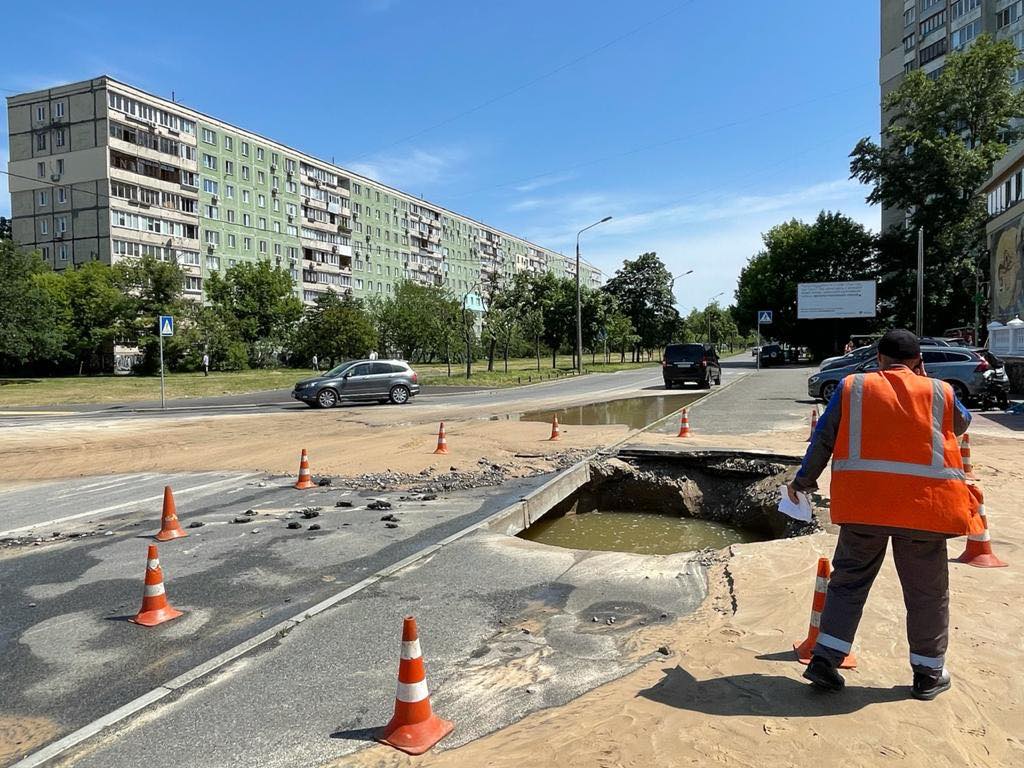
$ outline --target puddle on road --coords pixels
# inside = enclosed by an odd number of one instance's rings
[[[707,520],[646,512],[614,511],[597,510],[589,512],[541,519],[520,534],[522,538],[542,544],[577,549],[628,552],[638,554],[664,555],[707,548],[720,549],[732,544],[762,541],[763,537],[754,532]]]
[[[542,410],[523,413],[509,418],[513,420],[549,423],[556,414],[561,425],[625,425],[632,429],[639,429],[693,402],[708,393],[702,389],[689,394],[638,397],[595,403],[556,410]]]

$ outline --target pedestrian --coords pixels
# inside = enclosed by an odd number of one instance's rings
[[[319,372],[319,362],[317,354],[313,354],[312,359],[312,364],[314,372]]]
[[[912,697],[929,701],[952,685],[945,667],[949,613],[947,539],[984,531],[976,490],[966,482],[957,437],[967,431],[971,418],[948,384],[924,374],[918,337],[906,330],[890,330],[880,339],[877,350],[878,370],[845,377],[819,420],[802,464],[788,490],[791,501],[814,488],[831,455],[830,515],[840,528],[818,639],[804,677],[820,688],[838,692],[846,683],[836,668],[850,652],[867,596],[881,565],[890,539],[907,611],[906,627],[913,673]]]
[[[210,362],[208,353],[204,352],[202,359],[202,364],[204,372],[204,376],[208,376],[209,372],[209,364]]]
[[[378,354],[375,350],[371,350],[369,354],[369,360],[373,361],[378,359]]]
[[[850,354],[854,349],[853,345],[852,340],[848,340],[844,348],[844,354]]]

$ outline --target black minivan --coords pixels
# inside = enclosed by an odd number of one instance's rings
[[[712,383],[721,385],[721,369],[717,351],[713,345],[701,343],[692,343],[688,344],[671,344],[666,347],[662,363],[664,381],[666,389],[672,388],[677,383],[682,384],[690,380],[704,388],[709,388]]]

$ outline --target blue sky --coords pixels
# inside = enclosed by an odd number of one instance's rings
[[[865,189],[848,179],[848,152],[861,136],[877,134],[878,2],[654,0],[630,3],[589,0],[502,3],[432,0],[342,0],[293,6],[258,1],[208,3],[196,17],[155,4],[90,3],[16,4],[4,11],[9,28],[37,31],[8,37],[0,57],[0,87],[6,95],[106,73],[157,94],[176,97],[188,105],[364,173],[557,250],[572,252],[577,229],[609,214],[614,220],[583,235],[583,255],[610,274],[625,259],[655,249],[674,272],[695,271],[675,284],[681,309],[702,305],[719,291],[730,302],[740,268],[760,246],[760,233],[791,216],[810,220],[823,208],[842,211],[877,230],[880,213],[864,203]],[[10,213],[5,180],[0,182],[0,215]],[[6,168],[6,141],[0,159]]]

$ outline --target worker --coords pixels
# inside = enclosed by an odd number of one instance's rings
[[[799,471],[788,487],[790,500],[817,487],[816,481],[832,456],[830,508],[832,522],[840,528],[818,639],[804,677],[821,689],[839,692],[846,682],[836,668],[850,652],[867,596],[881,565],[890,539],[907,613],[906,623],[913,677],[912,696],[929,701],[952,686],[944,664],[948,641],[948,588],[947,539],[984,531],[977,492],[966,483],[957,437],[966,431],[971,417],[948,384],[925,375],[917,336],[906,330],[890,330],[878,341],[878,371],[850,375],[843,379],[819,421]]]

